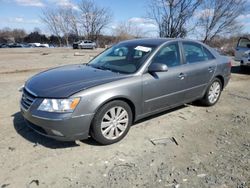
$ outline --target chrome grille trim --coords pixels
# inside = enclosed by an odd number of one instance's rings
[[[27,111],[33,103],[35,101],[36,97],[36,95],[32,92],[26,88],[24,88],[23,91],[21,101],[21,107],[25,110]]]

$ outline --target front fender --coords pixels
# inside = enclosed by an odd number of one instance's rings
[[[73,95],[72,97],[81,97],[81,100],[74,112],[74,116],[79,116],[87,114],[92,114],[96,112],[100,107],[109,101],[117,99],[124,99],[129,101],[134,105],[135,109],[135,117],[140,114],[142,113],[143,105],[142,107],[143,102],[142,95],[142,83],[141,76],[133,76],[135,77],[131,77],[124,79],[108,83],[91,88],[80,92]]]

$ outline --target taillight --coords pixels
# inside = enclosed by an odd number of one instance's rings
[[[232,62],[230,61],[229,60],[228,65],[231,69],[232,65]]]

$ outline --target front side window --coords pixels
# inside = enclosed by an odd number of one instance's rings
[[[159,50],[155,56],[152,61],[152,63],[158,63],[165,64],[169,67],[173,67],[181,64],[180,57],[179,47],[177,43],[172,43],[174,44],[168,44],[164,46]]]
[[[156,46],[149,45],[135,44],[129,44],[124,43],[126,44],[119,44],[112,47],[108,49],[89,62],[88,65],[98,69],[109,70],[115,72],[117,72],[127,74],[135,73],[145,61],[153,51],[156,47]]]

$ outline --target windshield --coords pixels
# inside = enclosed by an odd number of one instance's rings
[[[108,49],[89,62],[88,65],[98,69],[109,70],[115,72],[123,73],[127,74],[131,74],[136,72],[147,58],[152,52],[155,48],[155,46],[146,45],[126,44],[118,44]]]

